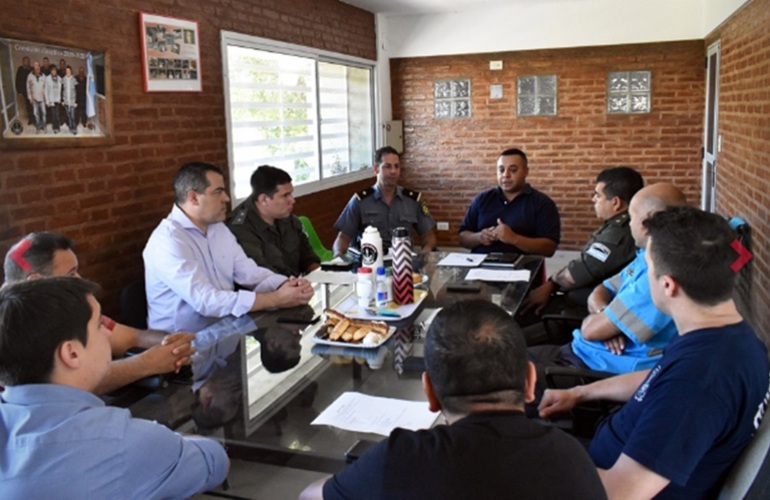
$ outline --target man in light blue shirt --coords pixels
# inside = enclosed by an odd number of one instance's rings
[[[225,190],[223,172],[212,164],[195,162],[183,165],[174,178],[175,202],[171,212],[153,232],[143,252],[148,309],[149,328],[170,331],[197,331],[228,315],[239,317],[251,311],[297,306],[307,303],[313,294],[312,286],[304,279],[284,276],[260,267],[246,255],[234,236],[224,224],[229,198]],[[236,290],[236,285],[246,289]]]
[[[531,348],[530,352],[539,365],[551,364],[570,365],[619,374],[651,368],[661,359],[663,349],[676,334],[676,328],[671,317],[657,309],[652,300],[643,249],[639,250],[635,259],[617,275],[595,288],[588,300],[588,309],[590,313],[583,321],[580,329],[573,331],[573,342],[564,346],[538,346]],[[669,184],[654,184],[639,190],[633,197],[629,206],[630,226],[637,248],[645,248],[648,235],[641,223],[653,214],[671,206],[680,206],[686,204],[686,199],[680,190]]]
[[[184,437],[154,422],[132,418],[128,409],[108,407],[92,393],[111,368],[110,331],[103,322],[100,305],[94,297],[98,286],[80,278],[62,277],[27,281],[5,286],[0,292],[0,383],[5,389],[0,396],[0,490],[4,499],[29,498],[184,498],[217,486],[225,480],[229,466],[227,455],[220,443],[203,437]]]

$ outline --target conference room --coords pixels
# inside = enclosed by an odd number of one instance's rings
[[[684,192],[689,203],[724,216],[741,218],[749,229],[752,258],[740,274],[734,296],[739,310],[765,344],[770,343],[770,257],[768,253],[770,154],[767,63],[770,0],[657,0],[636,5],[616,0],[537,0],[455,2],[350,0],[205,2],[78,2],[71,9],[47,0],[28,5],[6,1],[0,22],[2,130],[0,137],[0,250],[4,255],[24,234],[53,230],[75,240],[81,275],[101,284],[103,313],[122,320],[121,291],[144,278],[142,252],[152,232],[173,206],[172,180],[182,164],[201,160],[222,168],[232,209],[250,194],[249,177],[258,165],[273,164],[293,175],[295,214],[309,216],[321,242],[330,249],[338,232],[333,225],[352,195],[373,185],[372,154],[386,144],[401,152],[401,184],[420,193],[436,223],[437,248],[446,252],[460,247],[459,228],[473,197],[496,184],[495,165],[501,151],[515,147],[528,153],[528,182],[554,200],[562,220],[558,252],[578,252],[598,225],[590,197],[598,172],[617,165],[634,166],[648,182],[671,182]],[[61,134],[48,122],[41,133],[29,121],[28,92],[15,84],[25,56],[32,66],[45,58],[91,77],[83,118],[68,129],[66,103],[60,103]],[[253,476],[241,490],[233,479],[231,493],[244,496],[293,497],[311,481],[345,464],[336,440],[329,461],[286,463],[285,449],[305,445],[299,437],[275,454],[233,469],[238,478]],[[233,436],[262,435],[272,446],[285,427],[282,409],[273,407],[256,421],[247,414],[251,401],[239,402],[241,426]],[[288,414],[325,409],[314,385],[302,382],[277,399],[293,401]],[[382,359],[345,359],[344,388],[363,383]],[[311,352],[315,344],[306,343],[297,370],[282,374],[282,381],[306,378],[329,360]],[[242,369],[259,365],[254,356],[264,331],[243,347]],[[431,269],[424,289],[430,291],[457,278]],[[393,347],[385,355],[386,384],[399,382]],[[311,301],[311,320],[337,297],[318,292]],[[391,396],[420,401],[419,384]],[[483,290],[493,301],[510,303],[501,290]],[[426,318],[419,310],[410,322],[419,326]],[[247,324],[236,331],[250,333],[257,327]],[[545,262],[545,277],[557,269]]]

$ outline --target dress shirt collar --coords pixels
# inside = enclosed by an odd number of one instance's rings
[[[178,224],[182,227],[187,230],[194,230],[201,234],[205,235],[193,222],[181,208],[175,203],[173,206],[172,210],[168,217],[169,220]]]
[[[25,384],[23,385],[6,387],[4,392],[0,393],[0,399],[8,404],[28,405],[47,404],[54,403],[78,401],[91,406],[104,406],[104,402],[100,398],[93,394],[83,390],[69,386],[58,384]]]

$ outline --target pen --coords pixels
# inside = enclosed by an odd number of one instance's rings
[[[466,261],[471,262],[473,262],[473,259],[468,257],[466,257]]]

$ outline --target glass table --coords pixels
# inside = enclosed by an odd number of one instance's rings
[[[415,256],[414,268],[429,278],[422,288],[427,291],[426,297],[411,316],[390,323],[396,330],[392,337],[377,349],[318,345],[313,339],[322,323],[306,324],[329,307],[334,307],[355,293],[352,285],[316,285],[316,293],[308,305],[296,308],[250,314],[239,318],[228,317],[199,332],[196,339],[197,352],[192,367],[192,376],[181,377],[141,397],[124,398],[113,403],[128,407],[134,416],[154,420],[180,432],[207,435],[223,441],[230,457],[313,471],[335,473],[345,466],[344,452],[359,440],[380,440],[384,436],[341,430],[334,427],[311,425],[312,421],[344,392],[355,391],[368,395],[419,401],[424,401],[421,383],[422,361],[422,341],[428,320],[437,309],[459,300],[478,298],[490,300],[512,314],[517,311],[532,284],[540,280],[543,257],[521,256],[514,267],[531,271],[529,282],[481,283],[479,293],[452,293],[447,290],[447,284],[463,280],[469,268],[437,266],[443,252]]]

